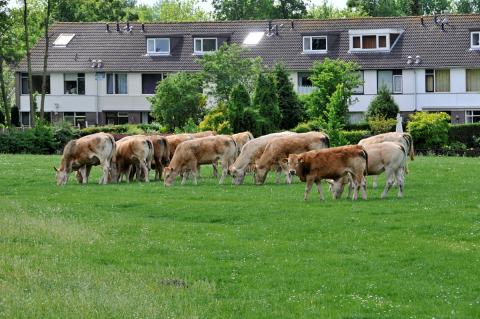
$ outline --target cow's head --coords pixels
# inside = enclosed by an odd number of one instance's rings
[[[69,175],[66,170],[61,170],[54,167],[54,169],[56,173],[56,182],[58,186],[63,186],[67,183]]]
[[[268,169],[266,166],[256,163],[255,166],[255,181],[257,185],[260,185],[264,183],[265,182],[268,171]]]
[[[117,163],[112,161],[109,171],[108,178],[108,182],[111,183],[117,183],[119,179],[119,172],[118,165]]]
[[[288,158],[284,159],[284,163],[286,164],[288,172],[291,176],[296,175],[300,176],[303,174],[299,174],[302,172],[303,162],[303,156],[296,154],[290,154]]]
[[[236,185],[238,185],[242,183],[244,179],[245,175],[245,170],[241,170],[236,168],[235,166],[231,165],[229,168],[229,172],[230,174],[233,178],[233,183]]]
[[[178,173],[171,167],[169,166],[164,169],[164,185],[167,186],[167,187],[172,185]]]
[[[347,175],[336,180],[328,179],[326,180],[329,185],[329,189],[332,194],[333,199],[339,199],[342,195],[344,191],[345,185],[349,183],[349,179]]]

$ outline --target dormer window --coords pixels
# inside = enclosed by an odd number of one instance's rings
[[[150,55],[169,55],[170,53],[170,38],[148,38],[147,41],[147,54]]]
[[[471,49],[480,49],[480,31],[475,31],[477,32],[471,32]]]
[[[350,42],[350,51],[355,52],[361,52],[378,51],[389,52],[394,46],[399,37],[403,31],[395,29],[380,29],[376,30],[349,30]]]
[[[194,54],[198,54],[201,55],[209,52],[213,52],[217,50],[218,46],[218,43],[217,38],[194,38]]]
[[[327,53],[327,37],[325,36],[304,36],[303,39],[303,52],[306,53]]]
[[[71,34],[61,33],[54,42],[53,45],[55,47],[61,47],[63,48],[67,46],[73,38],[74,38],[75,34]]]

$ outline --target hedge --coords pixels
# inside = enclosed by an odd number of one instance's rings
[[[449,130],[449,140],[452,144],[452,142],[460,142],[466,145],[470,148],[475,147],[480,149],[480,123],[475,123],[473,124],[466,124],[452,125]]]

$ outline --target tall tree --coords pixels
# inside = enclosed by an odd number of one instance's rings
[[[245,110],[251,107],[251,103],[250,96],[246,88],[241,84],[237,84],[232,90],[232,91],[227,111],[230,124],[232,128],[234,133],[240,132],[246,130],[243,119],[244,117]]]
[[[288,72],[283,64],[277,63],[274,68],[273,72],[275,77],[278,97],[279,107],[281,116],[280,129],[290,129],[296,126],[302,119],[304,111],[296,93]]]
[[[307,14],[307,7],[305,1],[301,0],[279,0],[277,2],[276,9],[277,13],[275,18],[288,19],[297,19],[304,18]]]
[[[271,19],[276,9],[273,0],[212,0],[216,19],[221,20],[244,20],[267,19]]]
[[[47,66],[48,60],[49,40],[49,36],[48,32],[51,7],[51,0],[47,0],[47,4],[45,20],[45,24],[44,28],[45,32],[45,46],[44,59],[42,79],[41,97],[40,112],[40,116],[41,120],[44,120],[45,98],[46,89],[47,81]]]
[[[347,7],[343,9],[339,9],[337,8],[327,0],[323,0],[323,2],[319,5],[315,5],[310,8],[307,15],[307,18],[316,19],[330,19],[347,18],[351,18],[365,16],[368,14],[363,11],[362,7],[354,8]]]
[[[279,109],[275,81],[271,74],[260,73],[257,80],[253,102],[254,107],[258,110],[260,115],[263,119],[262,128],[262,134],[268,134],[274,132],[279,129],[281,118],[280,110]]]
[[[6,87],[4,77],[4,68],[5,56],[7,55],[6,48],[8,48],[7,42],[9,39],[8,31],[10,22],[7,12],[7,0],[0,0],[0,83],[1,103],[0,114],[2,118],[0,121],[0,124],[3,124],[6,118],[5,124],[9,125],[9,104],[7,98]],[[2,113],[5,112],[5,114]]]
[[[33,127],[35,126],[35,106],[34,101],[32,77],[31,58],[29,38],[28,25],[28,7],[27,0],[23,0],[24,2],[23,14],[24,32],[25,40],[26,54],[28,73],[28,89],[29,93],[30,111],[30,126]]]
[[[101,21],[112,21],[129,20],[133,21],[139,19],[134,10],[136,2],[135,0],[110,0],[106,1],[88,0],[58,0],[52,14],[55,20],[60,21],[96,22]]]

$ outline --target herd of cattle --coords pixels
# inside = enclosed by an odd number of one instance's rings
[[[237,185],[242,184],[247,173],[252,173],[255,184],[263,184],[269,171],[276,171],[276,183],[280,181],[281,173],[285,175],[286,183],[290,184],[295,175],[306,184],[304,200],[315,182],[322,201],[324,197],[321,186],[321,180],[327,180],[334,198],[340,198],[346,185],[349,185],[349,197],[353,189],[353,199],[357,199],[359,190],[363,193],[361,198],[366,199],[366,175],[374,175],[374,188],[377,183],[376,176],[385,172],[387,181],[382,195],[383,199],[396,180],[399,189],[398,196],[403,196],[404,175],[407,171],[407,154],[413,160],[413,144],[411,136],[407,133],[385,133],[361,140],[358,145],[351,145],[330,148],[329,137],[321,132],[298,133],[288,132],[275,133],[254,138],[249,131],[232,135],[217,135],[212,131],[191,134],[182,134],[165,136],[155,135],[142,135],[128,136],[116,141],[111,134],[103,133],[92,134],[69,142],[65,147],[59,169],[55,168],[57,185],[65,185],[71,172],[76,170],[76,177],[79,183],[87,183],[92,166],[100,165],[103,169],[103,174],[100,180],[101,184],[121,182],[124,178],[128,182],[134,180],[149,182],[149,169],[155,168],[155,179],[159,181],[163,177],[165,186],[171,186],[177,176],[182,176],[182,185],[190,176],[196,185],[201,165],[212,164],[215,178],[219,161],[222,169],[219,183],[222,184],[227,174],[233,176],[233,183]]]

